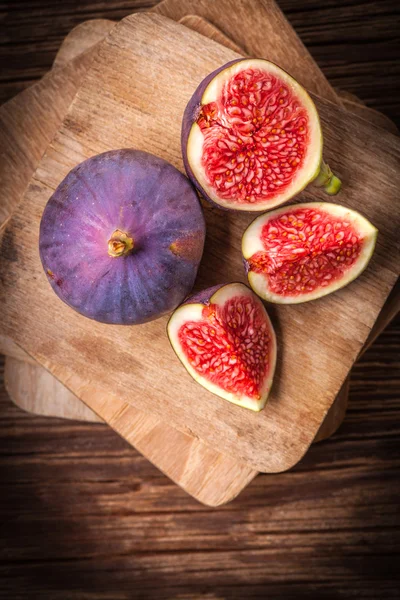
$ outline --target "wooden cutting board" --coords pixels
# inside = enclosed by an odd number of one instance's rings
[[[177,432],[145,415],[140,415],[136,408],[124,406],[124,421],[116,420],[114,426],[119,433],[123,435],[157,466],[195,497],[207,504],[218,505],[231,499],[255,476],[256,472],[240,464],[235,465],[232,459],[206,447],[201,442]],[[99,419],[89,408],[85,411],[76,406],[76,397],[51,375],[40,367],[33,368],[26,365],[27,361],[35,362],[9,338],[2,336],[0,340],[0,347],[20,359],[25,357],[25,363],[10,360],[6,376],[8,387],[11,393],[26,409],[48,414],[49,402],[41,403],[34,384],[35,380],[47,393],[56,391],[57,412],[63,416]],[[340,403],[338,398],[337,405],[332,406],[315,439],[320,439],[331,434],[339,422],[337,416]],[[18,107],[23,107],[25,94],[25,102],[30,105],[32,101],[32,91],[35,101],[40,101],[41,96],[45,90],[43,85],[37,84],[31,91],[22,94],[22,98],[13,100],[11,104],[18,102]],[[26,174],[26,161],[18,150],[18,144],[10,144],[6,151],[14,151],[13,158],[20,172]],[[82,25],[77,27],[69,37],[68,49],[77,47],[72,38],[90,30],[93,40],[96,21],[88,27]],[[48,118],[44,118],[43,111],[38,111],[37,120],[40,127],[51,135],[48,125],[53,123]],[[46,98],[46,110],[52,109],[59,118],[60,111],[57,105],[57,96]],[[34,137],[29,135],[29,121],[24,124],[25,139],[24,147],[27,151]],[[174,440],[173,452],[165,452],[164,439]],[[186,21],[194,28],[203,24],[201,18],[194,23],[193,16]],[[93,385],[86,392],[99,395],[99,390]],[[112,22],[102,22],[101,31],[112,26]],[[120,429],[127,422],[132,423],[130,428]],[[62,64],[63,52],[58,55],[58,62]],[[221,10],[224,4],[228,4],[227,0],[221,0]],[[23,384],[26,378],[30,382],[29,387]],[[37,153],[39,147],[35,146],[32,151]],[[211,25],[208,25],[206,34],[210,32]],[[341,402],[341,414],[345,405]],[[79,84],[78,72],[75,83]],[[227,39],[220,39],[225,44]],[[268,50],[267,43],[264,50]]]
[[[9,356],[5,364],[5,377],[7,390],[14,403],[25,410],[36,414],[97,422],[103,420],[99,417],[49,373],[37,365],[33,368],[35,361],[9,339],[2,342],[0,338],[0,349]],[[53,63],[54,67],[62,67],[99,42],[109,33],[115,23],[109,20],[97,19],[79,24],[67,35],[60,48]],[[208,21],[196,15],[188,15],[180,19],[180,23],[237,52],[244,54],[238,45]],[[344,417],[348,400],[343,389],[339,394],[324,420],[314,441],[319,441],[328,437],[338,428]],[[370,122],[382,123],[391,130],[396,129],[392,121],[377,111],[367,108],[354,96],[347,98],[348,93],[344,92],[343,102],[346,108],[352,110],[355,104],[363,108],[362,117],[368,115]],[[42,124],[42,131],[51,131],[54,124],[46,119]],[[45,88],[42,81],[35,95],[35,99],[39,102]],[[57,106],[57,96],[53,96],[51,106]],[[78,77],[74,79],[75,85],[79,84],[81,78],[79,70]],[[46,77],[47,86],[51,85],[52,77]],[[25,125],[25,137],[29,136],[29,129]],[[9,107],[7,113],[8,117],[12,112]],[[32,98],[32,94],[27,93],[28,99]],[[64,77],[71,75],[69,70]],[[386,308],[386,303],[382,313]]]
[[[89,50],[104,39],[115,25],[115,21],[104,19],[92,19],[81,23],[74,27],[64,39],[59,49],[53,62],[53,68],[64,67],[79,55]]]
[[[52,410],[60,416],[75,417],[91,419],[100,419],[89,410],[82,410],[83,403],[77,403],[76,397],[68,391],[48,373],[40,367],[33,369],[23,363],[10,360],[9,369],[11,380],[9,390],[25,409],[46,414],[52,414]],[[66,39],[68,52],[71,48],[78,50],[77,40],[83,36],[82,43],[88,44],[88,36],[94,41],[99,41],[99,32],[104,33],[105,29],[109,30],[113,22],[97,20],[77,26]],[[237,49],[237,46],[213,26],[195,15],[190,15],[181,19],[186,25],[207,35],[230,47]],[[345,411],[345,394],[343,400],[339,403],[339,396],[331,408],[317,435],[316,440],[330,435],[336,428],[340,422]],[[23,359],[24,353],[17,345],[10,346],[11,340],[2,340],[8,342],[6,346],[0,342],[0,347],[18,357]],[[367,108],[368,118],[380,122],[387,117]],[[39,384],[48,401],[44,403],[40,401],[40,395],[35,392],[35,381]],[[57,64],[61,64],[64,58],[63,51],[64,43],[57,57]],[[154,453],[150,444],[145,450],[151,460]],[[46,392],[59,390],[52,402],[50,397]],[[157,445],[157,435],[152,435],[152,441]],[[29,389],[24,383],[24,379],[28,379],[30,383]],[[171,464],[166,464],[164,469],[167,474]],[[243,473],[238,470],[236,483]],[[268,52],[268,43],[263,46]],[[207,489],[203,487],[203,493],[207,494]],[[208,478],[208,484],[213,483]],[[131,412],[136,410],[130,407]],[[99,28],[96,33],[97,23]],[[392,125],[391,120],[386,120]],[[226,457],[220,457],[223,461]],[[225,500],[229,499],[225,495]]]
[[[74,391],[80,391],[74,376],[98,382],[104,389],[141,409],[153,412],[182,431],[193,434],[218,449],[261,470],[270,471],[287,469],[304,454],[347,374],[396,278],[394,249],[396,244],[393,172],[398,168],[399,140],[382,131],[377,140],[376,129],[336,108],[330,103],[318,100],[330,160],[345,182],[341,198],[348,206],[361,207],[381,231],[375,255],[367,272],[344,290],[310,306],[278,307],[272,317],[279,328],[281,350],[277,381],[270,401],[263,413],[253,414],[221,401],[198,386],[184,373],[173,355],[165,335],[163,319],[135,328],[113,328],[90,322],[64,307],[49,289],[43,277],[37,254],[37,233],[40,214],[51,191],[74,164],[87,157],[111,147],[132,145],[155,152],[182,168],[179,147],[179,122],[183,109],[195,86],[207,72],[237,55],[170,21],[147,15],[134,15],[116,26],[101,48],[65,121],[42,161],[24,199],[24,210],[18,210],[6,233],[1,268],[4,284],[4,311],[1,320],[4,330]],[[221,214],[207,208],[208,248],[198,280],[200,286],[211,285],[224,279],[236,279],[241,271],[239,244],[240,236],[249,217]],[[115,406],[83,398],[108,421],[116,414]],[[6,268],[13,256],[13,251],[23,245],[25,250],[12,271]],[[302,198],[321,198],[321,191],[306,191]],[[29,314],[24,314],[22,298],[31,297]],[[186,78],[174,81],[175,74],[183,72]],[[354,165],[352,158],[357,152],[359,161]],[[211,264],[210,256],[218,256],[219,260]],[[304,329],[313,333],[304,340]],[[226,244],[228,229],[231,242]],[[329,347],[325,342],[329,330]]]
[[[94,422],[104,422],[89,407],[73,394],[50,373],[45,369],[34,363],[8,356],[5,363],[4,378],[6,390],[14,402],[28,412],[45,416],[54,416],[54,411],[60,418],[75,419]]]

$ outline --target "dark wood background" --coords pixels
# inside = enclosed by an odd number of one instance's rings
[[[398,599],[400,595],[400,468],[400,358],[400,318],[393,322],[354,368],[351,380],[350,405],[344,424],[332,439],[314,446],[290,473],[259,476],[233,503],[214,511],[195,502],[105,426],[34,417],[14,408],[0,381],[0,597],[10,599],[98,600],[152,599],[209,600],[267,598],[297,599]],[[280,0],[281,7],[332,83],[356,94],[370,106],[380,110],[400,124],[400,4],[396,1]],[[0,64],[0,102],[7,100],[46,73],[64,36],[79,22],[92,18],[119,18],[154,4],[153,0],[11,0],[1,5]]]

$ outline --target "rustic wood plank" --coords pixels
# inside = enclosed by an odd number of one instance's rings
[[[285,333],[291,332],[290,336],[295,352],[290,355],[290,343],[285,345],[286,363],[291,365],[291,377],[280,379],[279,402],[271,401],[264,412],[257,415],[240,413],[240,430],[243,435],[238,437],[238,423],[235,419],[237,414],[228,406],[221,406],[210,394],[199,391],[197,385],[192,389],[197,399],[201,397],[201,403],[191,404],[190,411],[184,400],[191,392],[193,383],[180,378],[174,371],[178,366],[169,361],[164,384],[170,376],[174,378],[174,385],[179,392],[181,386],[179,406],[175,402],[175,396],[170,396],[167,391],[155,388],[154,395],[145,402],[140,394],[134,398],[128,398],[139,408],[145,406],[160,415],[167,410],[172,424],[185,431],[196,432],[204,439],[209,441],[218,449],[234,453],[242,460],[247,461],[261,469],[287,468],[301,448],[306,448],[315,434],[316,430],[339,387],[362,342],[374,320],[374,313],[382,303],[394,281],[391,264],[394,255],[385,250],[385,243],[395,248],[396,236],[391,236],[390,229],[393,225],[393,219],[385,220],[385,212],[381,204],[377,207],[373,202],[368,209],[368,195],[374,187],[373,173],[368,177],[367,169],[370,162],[367,152],[356,167],[351,163],[353,174],[353,185],[348,187],[348,192],[345,199],[351,206],[361,194],[365,198],[364,211],[373,210],[373,220],[381,230],[381,245],[375,255],[375,272],[379,274],[380,284],[376,287],[368,277],[362,277],[352,286],[353,294],[348,289],[328,299],[324,306],[319,318],[328,310],[334,314],[338,333],[346,327],[347,345],[347,365],[343,355],[343,342],[339,333],[337,340],[337,353],[330,347],[331,372],[325,381],[309,381],[306,394],[303,389],[301,395],[302,400],[301,413],[307,412],[306,422],[309,428],[306,432],[302,418],[302,428],[296,431],[296,418],[289,423],[284,411],[289,411],[293,418],[293,410],[300,406],[295,400],[299,390],[296,386],[292,390],[290,382],[296,379],[293,374],[296,363],[304,372],[304,361],[298,361],[298,346],[295,342],[296,338],[296,320],[314,316],[312,330],[318,332],[318,310],[322,303],[314,303],[314,309],[307,306],[307,316],[303,306],[298,311],[291,306],[290,315],[286,312],[280,326],[290,327]],[[47,154],[47,163],[42,163],[33,187],[25,200],[31,203],[32,214],[36,215],[40,213],[43,200],[54,183],[60,180],[62,172],[68,170],[69,160],[75,164],[84,147],[84,140],[87,135],[91,153],[95,143],[97,152],[104,147],[104,139],[109,143],[113,135],[113,145],[126,145],[126,119],[123,131],[113,122],[113,133],[107,130],[107,126],[101,115],[103,110],[110,111],[109,99],[102,105],[98,79],[100,72],[96,67],[96,61],[92,79],[88,77],[73,106],[73,110],[65,122],[65,126]],[[84,357],[85,348],[72,333],[80,328],[82,335],[91,336],[95,334],[102,338],[104,343],[118,343],[115,337],[118,327],[111,332],[100,325],[90,323],[90,331],[84,322],[75,323],[77,315],[68,315],[68,326],[61,315],[64,308],[52,298],[41,299],[41,295],[46,292],[39,275],[38,266],[29,265],[29,272],[33,274],[37,296],[37,306],[46,304],[48,310],[59,316],[60,324],[63,328],[62,342],[55,346],[49,327],[37,313],[34,318],[40,321],[43,335],[39,345],[35,343],[30,349],[34,356],[48,365],[56,375],[61,375],[56,367],[57,354],[61,352],[67,369],[74,365],[74,370],[79,371],[85,361],[85,376],[89,381],[93,376],[109,393],[113,387],[123,395],[125,389],[132,389],[136,384],[138,391],[143,384],[148,390],[154,380],[151,374],[151,363],[147,362],[145,372],[141,371],[141,379],[134,382],[134,371],[132,367],[140,358],[133,349],[124,350],[125,355],[131,354],[129,373],[117,362],[110,367],[110,372],[106,380],[94,364],[88,364]],[[113,69],[112,64],[119,64],[119,82],[123,76],[124,56],[141,48],[141,34],[145,38],[155,31],[155,44],[146,49],[146,57],[151,56],[155,62],[152,66],[143,64],[144,69],[154,68],[162,72],[158,83],[162,89],[162,76],[167,77],[170,82],[169,62],[165,58],[168,52],[169,36],[173,36],[175,45],[181,42],[188,49],[203,43],[201,39],[169,21],[164,22],[145,16],[129,19],[114,28],[107,44],[100,47],[101,74],[107,75],[106,67]],[[355,154],[351,147],[351,139],[361,139],[365,133],[367,141],[367,127],[355,119],[346,117],[346,113],[338,112],[330,103],[319,102],[328,148],[330,141],[335,142],[340,121],[345,120],[349,138],[341,141],[343,156]],[[377,141],[373,130],[366,145],[374,144],[374,160],[378,160],[381,173],[388,172],[386,201],[390,200],[391,188],[390,173],[395,164],[398,141],[383,131]],[[201,67],[196,64],[196,76],[201,80],[203,68],[205,73],[233,56],[228,50],[224,50],[210,43],[203,51],[207,62]],[[158,357],[168,357],[169,347],[163,344],[162,328],[163,324],[161,319],[149,325],[153,333],[146,332],[147,326],[143,326],[143,345],[150,335],[154,338]],[[91,125],[79,123],[80,119],[97,93],[96,106],[97,116],[102,124],[102,139],[98,139],[99,126],[96,130],[96,139],[89,129],[94,126],[94,120],[91,116]],[[171,120],[171,129],[163,128],[163,141],[168,135],[168,158],[180,167],[180,153],[178,148],[174,149],[174,141],[179,138],[173,129],[178,122],[179,118]],[[159,153],[164,151],[157,144],[157,134],[153,137],[149,122],[147,128],[140,131],[140,139],[134,139],[135,144],[139,147],[144,144],[148,150],[153,145],[153,149]],[[186,101],[182,94],[187,97],[195,85],[190,79],[195,74],[187,71],[185,82],[172,102],[179,112]],[[9,324],[19,320],[16,314],[18,303],[10,295],[5,304],[6,310],[5,314]],[[365,305],[361,320],[358,309],[358,295],[371,297],[374,293],[374,301],[369,308]],[[324,338],[325,323],[319,321],[321,327],[321,337],[316,332],[313,343],[320,343],[318,353],[322,361],[326,347],[321,343]],[[14,331],[16,338],[27,342],[29,337],[29,320],[22,331]],[[14,226],[13,233],[18,235],[18,231],[26,227],[23,214],[13,221],[18,227]],[[216,227],[215,234],[221,242],[220,221],[209,221],[209,229],[213,240],[212,227]],[[31,243],[35,244],[35,233],[29,241],[29,225],[24,232],[24,242],[28,248]],[[146,110],[149,115],[152,111],[157,116],[158,106],[148,99]],[[327,390],[327,384],[332,386],[333,396],[326,397],[325,404],[319,400]],[[65,374],[61,379],[74,390],[74,380],[71,372],[71,377]],[[211,414],[218,434],[218,439],[214,439],[214,431],[210,431],[208,425]],[[172,68],[178,72],[179,54],[170,58]],[[242,227],[246,221],[238,219],[230,224],[234,233],[236,226]],[[74,150],[69,157],[64,156],[63,144]],[[209,274],[202,272],[199,283],[213,283],[206,279]],[[136,84],[135,93],[140,94],[141,79],[139,75]],[[157,64],[160,54],[164,57],[162,70]],[[233,263],[223,265],[223,269],[227,274]],[[346,165],[342,161],[341,168],[346,180]],[[252,430],[252,441],[246,437],[245,432]],[[59,165],[59,172],[56,172],[57,162],[62,155],[62,161]],[[226,248],[223,253],[225,257],[229,256],[230,248]],[[108,75],[108,80],[113,86],[111,70]],[[124,91],[124,101],[126,106],[131,94],[126,97]],[[13,294],[17,289],[17,282],[13,282]],[[236,256],[236,251],[229,257],[233,262]],[[118,95],[117,88],[113,87],[114,97]],[[332,376],[336,377],[337,384],[332,384]],[[52,364],[48,361],[51,348]],[[273,427],[275,439],[270,438]],[[158,393],[158,404],[153,402]],[[298,437],[298,446],[292,441]],[[278,454],[270,453],[273,447]],[[149,90],[143,79],[144,89]],[[134,29],[135,36],[129,36]],[[214,276],[219,276],[216,268]],[[387,283],[382,283],[384,275]],[[122,43],[120,51],[117,44]],[[130,139],[135,135],[133,130]],[[332,344],[335,338],[333,331]],[[303,376],[303,382],[308,378]],[[117,114],[113,107],[113,114]],[[229,422],[231,428],[226,427]]]
[[[179,19],[179,22],[189,28],[200,33],[206,37],[213,40],[245,57],[246,54],[243,49],[231,38],[226,35],[208,20],[196,14],[188,14]]]
[[[339,95],[346,110],[372,123],[378,127],[385,129],[398,136],[399,131],[395,123],[384,114],[381,112],[371,108],[362,103],[356,98],[356,102],[354,99],[350,99],[349,96],[355,97],[347,92],[339,91]]]

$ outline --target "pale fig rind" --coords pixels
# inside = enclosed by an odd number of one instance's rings
[[[174,312],[168,323],[167,329],[168,337],[175,352],[185,368],[193,379],[212,393],[234,404],[258,412],[265,406],[272,384],[276,364],[277,346],[275,333],[271,322],[263,304],[255,294],[245,285],[241,283],[219,285],[199,293],[190,298]],[[241,389],[241,392],[233,390],[235,383],[229,389],[224,389],[217,377],[214,381],[210,380],[209,372],[201,372],[192,365],[184,345],[185,341],[180,338],[181,328],[189,323],[192,328],[208,322],[204,312],[208,309],[220,309],[222,314],[224,309],[231,300],[238,302],[237,307],[242,302],[250,302],[256,311],[259,327],[257,332],[252,331],[250,320],[245,336],[258,336],[262,339],[263,363],[257,367],[265,370],[260,377],[256,392],[250,395]],[[236,347],[233,343],[229,351],[234,355],[239,355],[242,344],[249,344],[253,347],[253,339],[247,338],[241,338],[240,344],[236,339]],[[244,329],[235,330],[238,337]],[[259,356],[258,349],[255,349],[255,357]],[[209,367],[210,370],[215,363],[211,363]],[[224,323],[225,328],[230,328]],[[219,360],[220,354],[215,359]],[[226,375],[230,376],[231,370]]]
[[[242,253],[249,284],[256,294],[268,302],[283,304],[297,304],[321,298],[346,286],[360,275],[366,268],[374,252],[378,231],[369,221],[358,212],[338,204],[314,202],[281,207],[257,217],[247,228],[242,238]],[[337,229],[330,239],[324,231],[319,241],[314,239],[322,234],[317,230],[307,232],[307,224],[296,215],[302,215],[301,211],[316,211],[330,220],[331,226]],[[289,225],[284,239],[278,229],[275,233],[277,219],[290,216],[295,220]],[[320,274],[315,273],[315,262],[318,258],[317,248],[314,243],[322,243],[320,255],[323,262],[320,266]],[[269,249],[265,245],[265,226],[274,227]],[[272,276],[281,275],[282,287],[286,287],[286,291],[278,292]],[[352,241],[341,247],[343,230]],[[264,259],[264,265],[276,265],[276,269],[267,267],[257,269],[257,263]],[[300,254],[287,259],[288,255],[293,251]],[[335,260],[339,263],[340,269],[335,267]],[[313,274],[311,280],[309,274],[312,270]]]
[[[217,69],[203,80],[194,93],[185,110],[182,123],[181,141],[184,164],[187,174],[206,200],[222,209],[255,212],[261,212],[282,204],[301,191],[314,180],[330,194],[336,194],[340,188],[340,180],[333,175],[322,159],[323,138],[318,113],[313,101],[303,87],[294,80],[289,74],[273,63],[262,59],[236,59]],[[293,167],[293,173],[283,187],[279,189],[279,181],[275,186],[275,191],[268,192],[270,196],[260,195],[256,198],[258,191],[248,201],[234,197],[221,197],[220,190],[216,189],[215,182],[211,182],[206,172],[203,153],[204,135],[199,123],[203,108],[219,102],[220,94],[225,93],[223,85],[233,77],[250,68],[266,72],[285,84],[290,93],[295,93],[296,101],[300,101],[308,119],[307,141],[301,167]],[[250,185],[252,174],[239,183],[240,176],[232,166],[227,165],[228,180],[234,183],[224,183],[228,191],[231,186],[240,185],[244,195],[243,185]],[[265,152],[258,139],[258,152]],[[222,171],[218,176],[224,180],[225,175]],[[233,127],[228,121],[227,127]],[[329,170],[331,177],[326,177]],[[238,146],[233,152],[240,150]],[[259,175],[264,178],[269,176]],[[253,171],[258,170],[254,166]]]

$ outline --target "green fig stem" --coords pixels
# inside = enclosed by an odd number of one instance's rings
[[[341,188],[341,180],[333,174],[329,166],[322,160],[319,172],[316,178],[313,182],[316,187],[323,187],[325,192],[330,195],[336,195]]]
[[[133,250],[134,246],[134,240],[125,233],[118,229],[113,232],[111,237],[108,241],[108,252],[109,256],[114,257],[126,256],[128,254]]]

